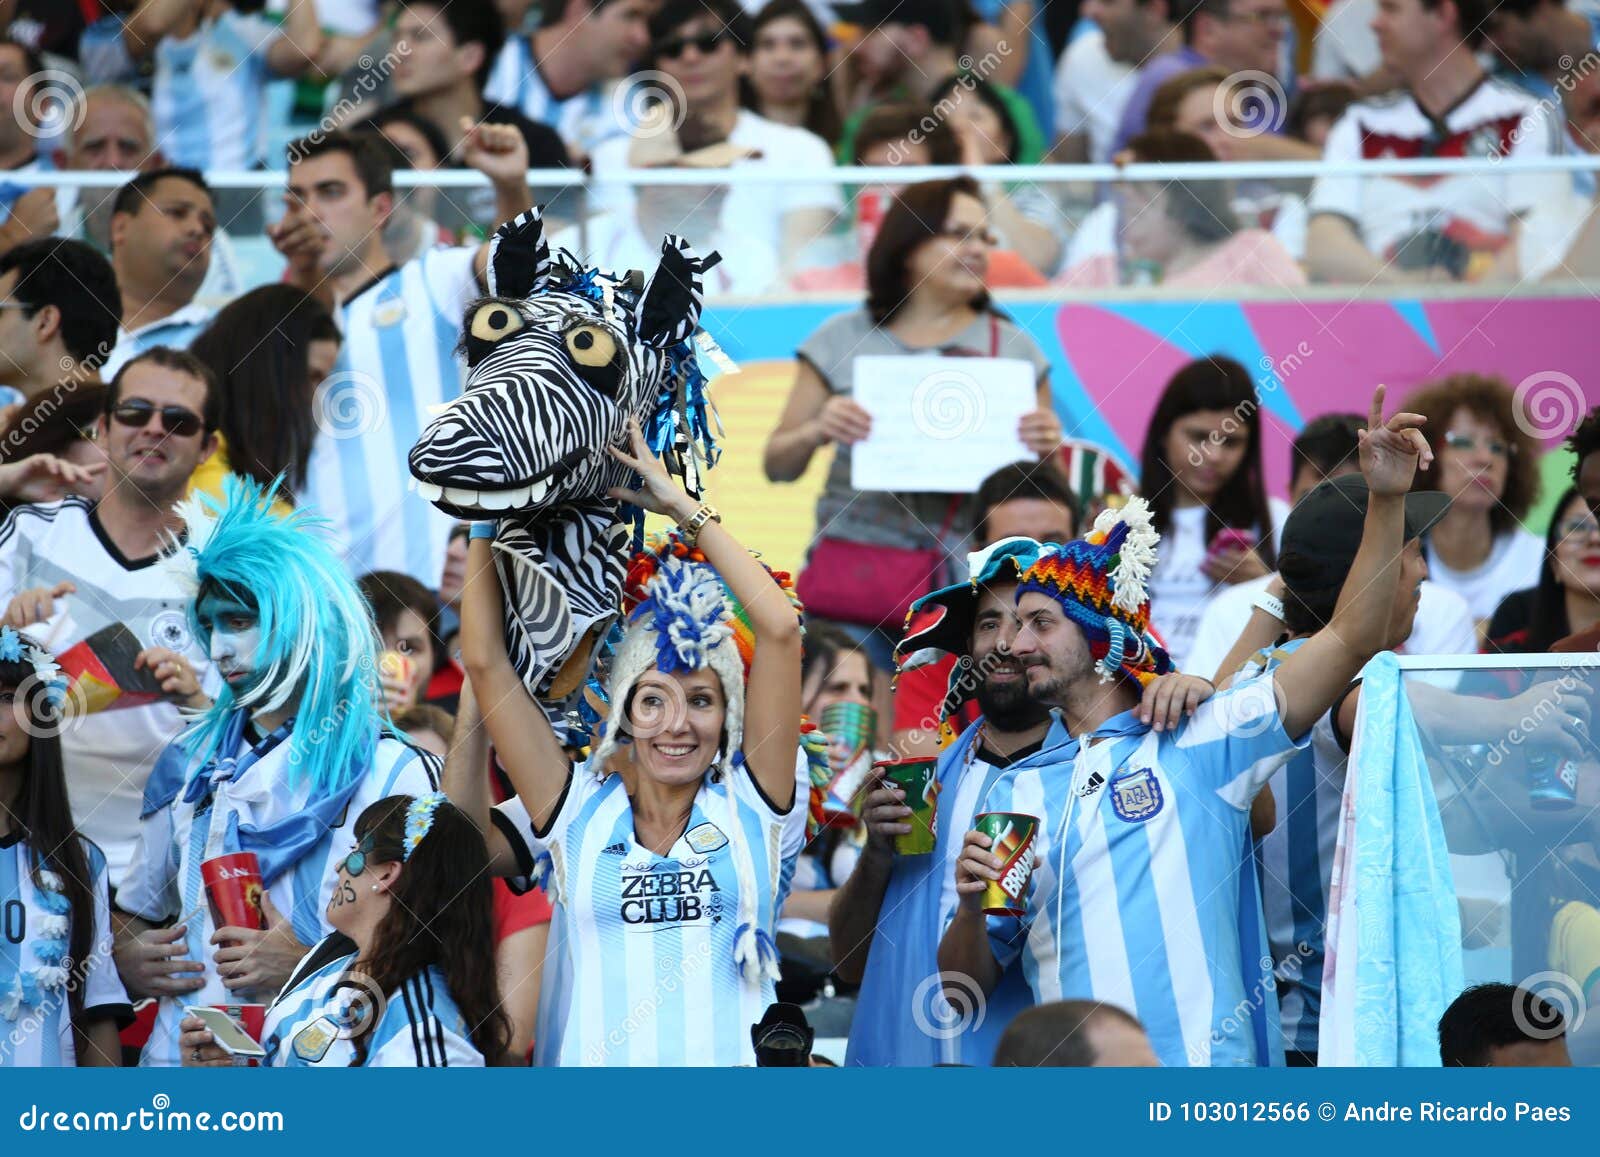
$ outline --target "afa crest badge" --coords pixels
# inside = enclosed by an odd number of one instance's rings
[[[1147,767],[1114,775],[1109,784],[1109,794],[1114,812],[1122,820],[1128,822],[1144,822],[1158,813],[1163,806],[1164,796],[1152,769]]]
[[[312,1064],[319,1062],[326,1054],[333,1042],[338,1036],[337,1028],[330,1019],[325,1016],[319,1018],[296,1034],[292,1045],[295,1055],[302,1060]]]

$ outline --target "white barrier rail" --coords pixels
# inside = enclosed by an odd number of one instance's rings
[[[543,187],[641,185],[661,186],[718,184],[747,185],[905,183],[968,174],[981,181],[1041,184],[1123,181],[1302,180],[1328,176],[1382,177],[1456,175],[1502,176],[1538,172],[1600,172],[1600,153],[1556,157],[1458,160],[1435,158],[1370,160],[1353,163],[1320,161],[1145,163],[1129,165],[1051,165],[841,167],[824,170],[745,167],[722,170],[626,169],[599,176],[570,169],[535,169],[527,174],[529,184]],[[138,174],[126,172],[33,171],[5,173],[0,181],[23,187],[44,186],[86,188],[119,187]],[[394,182],[401,187],[460,188],[486,187],[488,178],[471,170],[398,170]],[[206,172],[207,183],[218,189],[282,188],[286,178],[285,170],[231,170]]]

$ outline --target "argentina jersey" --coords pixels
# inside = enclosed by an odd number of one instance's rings
[[[547,834],[536,834],[519,800],[499,805],[501,829],[515,828],[512,846],[527,872],[541,854],[551,857],[550,896],[561,914],[570,978],[570,995],[559,1059],[562,1066],[735,1066],[755,1063],[750,1031],[776,996],[773,981],[745,982],[733,960],[740,918],[739,874],[731,839],[741,840],[754,866],[754,925],[770,934],[786,895],[804,838],[805,806],[798,798],[786,814],[773,810],[742,765],[715,784],[703,780],[684,831],[665,857],[637,843],[628,794],[619,774],[598,782],[580,764]],[[729,833],[730,801],[738,831]]]
[[[166,36],[156,42],[151,107],[160,149],[170,165],[200,169],[244,170],[253,168],[262,160],[264,89],[269,77],[265,49],[278,34],[277,25],[262,16],[242,14],[226,8],[215,19],[206,21],[188,38]]]
[[[484,1058],[470,1040],[470,1029],[446,986],[442,971],[431,965],[405,980],[396,992],[375,996],[362,982],[347,980],[345,974],[356,958],[349,940],[336,934],[316,945],[303,961],[279,998],[267,1011],[262,1038],[269,1067],[350,1067],[357,1060],[353,1031],[364,1027],[371,1015],[378,1017],[368,1036],[363,1067],[484,1067]]]
[[[1333,712],[1328,712],[1313,725],[1309,747],[1297,752],[1269,781],[1276,804],[1276,825],[1256,847],[1267,933],[1279,983],[1283,1037],[1286,1049],[1310,1053],[1317,1051],[1328,904],[1348,759],[1334,729]],[[1275,668],[1305,640],[1295,639],[1252,658],[1241,677]]]
[[[132,332],[119,329],[116,344],[101,369],[101,377],[108,382],[124,364],[139,354],[157,346],[186,350],[215,317],[215,311],[196,302],[191,302],[167,317],[140,327]]]
[[[986,810],[1012,810],[1040,816],[1043,863],[1034,872],[1024,917],[988,917],[990,948],[1003,966],[1020,956],[1037,1002],[1085,998],[1115,1004],[1140,1018],[1161,1061],[1168,1066],[1269,1064],[1278,1049],[1276,996],[1248,851],[1249,807],[1263,784],[1299,746],[1283,732],[1269,675],[1217,694],[1173,731],[1154,733],[1130,711],[1114,717],[1079,744],[1076,758],[991,788]]]
[[[133,1020],[129,1001],[113,963],[106,861],[92,842],[82,841],[90,870],[94,928],[87,960],[77,969],[70,966],[71,913],[68,898],[53,887],[53,874],[36,874],[34,854],[19,828],[0,838],[0,1067],[71,1067],[77,1063],[68,984],[80,986],[82,998],[81,1024],[109,1018],[125,1024]],[[66,961],[68,968],[57,975],[54,962]]]
[[[352,576],[386,569],[406,573],[432,590],[438,584],[452,520],[412,491],[407,455],[436,408],[460,396],[465,370],[454,353],[465,308],[480,292],[474,269],[475,247],[436,248],[388,272],[341,304],[336,314],[344,339],[334,368],[313,399],[317,434],[309,461],[305,500],[330,521]]]
[[[205,965],[203,989],[182,998],[163,998],[140,1064],[147,1066],[174,1066],[180,1064],[178,1027],[184,1003],[235,1004],[247,999],[263,1003],[271,993],[229,991],[217,973],[211,939],[215,927],[202,880],[201,863],[210,857],[240,850],[239,832],[271,830],[305,845],[288,869],[268,882],[266,891],[273,907],[291,923],[299,942],[315,943],[330,931],[325,915],[339,864],[355,846],[354,825],[364,808],[391,794],[422,795],[437,788],[435,759],[392,738],[379,739],[371,765],[345,806],[321,827],[315,823],[315,803],[307,785],[289,785],[289,744],[258,745],[259,758],[234,777],[214,783],[210,796],[188,803],[181,794],[168,805],[151,810],[142,818],[140,843],[116,899],[119,908],[157,924],[177,919],[186,925],[185,957]]]

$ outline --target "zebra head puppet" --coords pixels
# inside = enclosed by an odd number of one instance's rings
[[[537,207],[500,226],[491,241],[487,296],[468,307],[461,343],[468,369],[464,392],[433,419],[409,454],[410,468],[421,496],[455,518],[497,521],[493,547],[506,599],[506,638],[509,657],[531,694],[547,701],[562,701],[581,685],[616,613],[630,536],[607,489],[632,484],[631,472],[606,451],[625,445],[627,420],[637,417],[653,450],[695,490],[701,463],[709,465],[715,453],[695,341],[702,303],[702,275],[719,257],[698,258],[681,237],[666,236],[657,268],[649,278],[634,270],[620,276],[587,267],[563,250],[552,256]]]

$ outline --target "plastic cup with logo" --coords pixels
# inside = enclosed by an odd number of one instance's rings
[[[1545,754],[1531,760],[1528,773],[1530,806],[1538,810],[1559,810],[1571,808],[1576,804],[1578,776],[1577,765],[1571,760],[1551,754]]]
[[[236,927],[260,930],[266,927],[262,906],[263,884],[258,858],[251,852],[239,852],[207,859],[201,865],[202,877],[215,928]]]
[[[1033,868],[1034,854],[1033,849],[1038,823],[1037,817],[1023,813],[989,812],[975,816],[975,829],[991,839],[990,852],[1001,860],[1000,879],[988,881],[982,896],[984,913],[999,915],[1023,915],[1027,911],[1026,895]]]
[[[935,826],[938,789],[938,781],[935,775],[936,759],[929,757],[876,762],[873,766],[882,769],[884,780],[901,788],[905,794],[904,803],[912,812],[905,820],[913,831],[895,836],[894,847],[897,854],[914,855],[932,853],[937,839]]]
[[[872,765],[872,747],[878,728],[877,712],[868,704],[847,701],[830,704],[821,712],[818,727],[828,738],[828,754],[832,775],[822,803],[824,821],[842,826],[853,826],[859,817],[863,801],[860,789]]]

